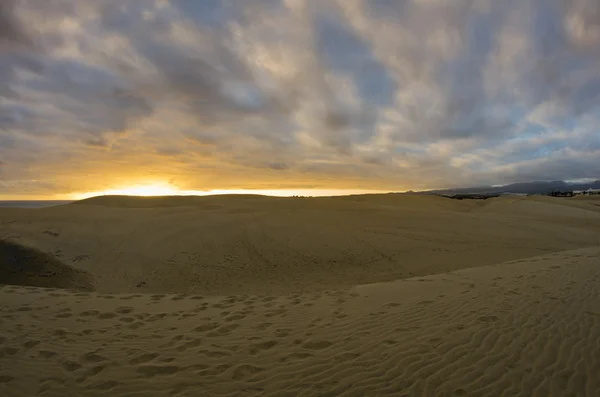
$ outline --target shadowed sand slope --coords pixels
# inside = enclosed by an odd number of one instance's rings
[[[25,247],[6,241],[0,240],[0,284],[5,284],[29,286],[55,288],[64,288],[89,291],[93,290],[92,280],[91,276],[84,271],[75,269],[62,263],[53,257],[33,249]]]
[[[110,295],[7,286],[0,289],[0,395],[8,397],[35,396],[383,396],[590,396],[600,396],[600,248],[586,248],[506,263],[405,280],[343,289],[281,296],[237,295],[216,298],[193,295],[128,294]]]
[[[0,209],[0,237],[51,255],[65,264],[92,273],[97,291],[108,293],[142,292],[153,293],[237,294],[241,293],[270,294],[324,290],[439,273],[566,250],[600,245],[600,208],[596,201],[539,197],[504,197],[486,200],[454,200],[440,197],[387,194],[321,198],[284,198],[244,195],[142,198],[126,197],[103,197],[59,207],[31,210]]]

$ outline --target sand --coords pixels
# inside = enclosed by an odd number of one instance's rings
[[[0,287],[0,396],[599,396],[600,386],[600,201],[512,197],[481,201],[459,201],[434,197],[388,195],[321,199],[280,199],[249,197],[223,197],[138,200],[110,198],[50,209],[0,211],[0,232],[12,245],[4,245],[4,255],[31,273],[41,270],[29,262],[48,263],[53,269],[39,286],[39,277],[20,277],[19,284]],[[133,284],[146,272],[145,285]],[[202,254],[221,263],[210,266]],[[45,288],[55,280],[62,288]],[[176,259],[160,261],[169,254]]]
[[[215,196],[209,197],[135,198],[111,197],[94,199],[60,207],[22,210],[0,208],[0,237],[21,245],[37,249],[69,266],[92,274],[95,291],[105,293],[182,293],[215,295],[248,294],[283,294],[340,288],[445,272],[567,250],[600,245],[600,200],[592,201],[526,197],[508,197],[486,200],[454,200],[440,197],[396,195],[392,194],[323,198],[283,198],[256,196]]]

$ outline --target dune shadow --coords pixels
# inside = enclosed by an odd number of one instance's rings
[[[93,277],[85,271],[76,269],[61,262],[55,258],[38,250],[4,240],[0,240],[0,285],[4,284],[54,288],[71,289],[87,291],[94,291],[93,282]]]

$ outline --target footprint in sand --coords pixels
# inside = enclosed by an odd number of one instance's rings
[[[42,358],[48,359],[53,357],[57,355],[57,353],[52,351],[45,350],[41,350],[38,352],[38,356]]]
[[[285,313],[286,310],[284,309],[278,309],[274,310],[271,310],[265,313],[264,316],[265,317],[270,318],[268,317],[279,316]]]
[[[138,321],[133,323],[128,326],[129,329],[134,330],[138,329],[146,324]]]
[[[342,362],[346,361],[350,361],[355,359],[361,355],[357,353],[347,352],[346,353],[342,353],[335,356],[333,358],[334,361],[342,361]]]
[[[229,370],[232,366],[229,364],[221,364],[209,369],[202,371],[197,372],[201,375],[206,375],[213,376],[222,374]]]
[[[131,300],[131,299],[143,297],[143,295],[137,294],[132,294],[134,295],[129,295],[120,297],[121,300]]]
[[[113,389],[118,386],[123,384],[121,382],[113,380],[103,380],[105,381],[100,381],[93,383],[86,387],[86,389],[91,390],[99,390],[104,391]]]
[[[133,358],[129,361],[130,364],[135,365],[144,364],[153,360],[159,356],[159,354],[157,353],[145,353],[143,354]]]
[[[7,375],[0,375],[0,384],[5,384],[10,382],[14,380],[15,378],[11,376]]]
[[[264,368],[248,364],[241,364],[234,368],[232,376],[232,378],[236,380],[240,380],[252,375],[256,374],[264,370]]]
[[[271,327],[274,324],[270,323],[267,322],[265,323],[258,324],[257,326],[253,327],[258,330],[263,331]]]
[[[206,336],[211,337],[226,335],[227,335],[239,327],[239,324],[233,324],[229,325],[226,325],[219,328],[206,334]]]
[[[197,352],[211,358],[219,358],[230,357],[232,354],[230,352],[219,350],[201,350]]]
[[[332,342],[326,341],[308,341],[301,346],[304,348],[310,350],[323,350],[328,348],[332,346],[333,344]]]
[[[282,362],[286,362],[292,360],[301,360],[315,356],[313,354],[306,352],[296,352],[281,358],[279,361]]]
[[[108,364],[101,364],[96,366],[95,366],[88,369],[85,375],[87,377],[91,377],[96,375],[103,371],[103,370],[109,366]]]
[[[177,373],[182,369],[180,367],[171,365],[159,366],[161,365],[142,365],[137,368],[137,372],[144,376],[148,378],[158,376],[171,375]]]
[[[39,340],[30,340],[25,342],[24,342],[22,346],[27,349],[37,346],[40,342]]]
[[[106,357],[105,357],[94,352],[90,352],[88,353],[87,353],[82,356],[82,360],[86,362],[97,363],[104,361],[106,361]]]
[[[74,380],[78,383],[82,383],[87,381],[90,377],[94,377],[95,376],[101,372],[110,365],[106,364],[101,364],[90,368],[85,371],[82,376],[81,376]]]
[[[97,315],[98,320],[99,319],[111,319],[116,317],[118,315],[112,312],[104,312]]]
[[[181,352],[201,346],[203,343],[202,339],[193,339],[193,340],[186,342],[177,348],[177,350]]]
[[[279,338],[284,338],[288,336],[292,333],[293,330],[291,329],[276,329],[275,332],[275,336]]]
[[[148,321],[152,322],[155,321],[165,318],[167,315],[167,313],[157,313],[148,318]]]
[[[204,371],[209,369],[210,367],[209,365],[203,364],[193,364],[186,367],[185,368],[186,370],[191,371],[197,372],[198,371]]]
[[[225,318],[225,321],[229,321],[227,322],[240,320],[246,317],[245,316],[245,315],[238,312],[239,313],[235,313],[230,316]]]
[[[84,311],[79,314],[79,316],[85,317],[90,316],[96,316],[100,314],[100,312],[96,310],[87,310],[89,311]]]
[[[197,327],[195,328],[194,329],[195,332],[204,332],[211,331],[219,327],[219,324],[217,323],[208,323],[210,324],[205,324]]]
[[[260,353],[261,351],[268,350],[274,347],[278,344],[277,341],[270,340],[268,341],[262,342],[251,345],[248,351],[252,355],[254,355]]]
[[[0,358],[5,357],[3,356],[13,355],[17,353],[18,351],[18,349],[13,347],[6,347],[2,349],[0,349]]]
[[[82,368],[82,365],[76,362],[70,360],[66,360],[61,364],[64,369],[69,372],[73,372],[77,370]]]

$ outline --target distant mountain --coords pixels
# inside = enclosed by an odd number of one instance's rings
[[[537,181],[511,184],[502,186],[484,186],[435,190],[415,192],[408,192],[411,194],[443,194],[447,195],[468,194],[494,195],[508,193],[533,194],[548,194],[554,191],[568,191],[594,189],[600,189],[600,180],[587,183],[571,183],[563,181]]]

